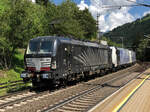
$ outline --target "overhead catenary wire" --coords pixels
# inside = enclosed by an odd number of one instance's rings
[[[141,6],[150,7],[150,4],[140,3],[130,0],[126,0],[129,2],[131,2],[137,4],[139,6]]]
[[[129,7],[140,6],[149,7],[150,9],[150,4],[140,3],[133,1],[129,0],[125,0],[134,4],[124,5],[105,5],[101,7],[104,8],[110,8],[119,7],[117,8],[121,7],[119,8],[125,7]]]
[[[116,8],[117,9],[121,9],[123,7],[132,7],[139,6],[150,7],[150,5],[148,4],[135,2],[130,0],[125,0],[128,2],[134,3],[132,4],[131,4],[127,5],[129,4],[119,5],[105,5],[99,4],[101,3],[97,1],[99,0],[91,0],[91,2],[93,2],[95,6],[99,8],[103,8],[108,9],[108,11]],[[99,38],[100,34],[99,36],[100,31],[99,26],[99,18],[101,15],[99,11],[98,11],[96,20],[97,30],[97,37],[100,41],[100,36]]]

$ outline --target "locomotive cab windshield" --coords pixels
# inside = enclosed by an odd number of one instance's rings
[[[30,41],[29,45],[28,46],[26,54],[51,54],[53,49],[53,41],[47,41],[43,40],[45,41]]]

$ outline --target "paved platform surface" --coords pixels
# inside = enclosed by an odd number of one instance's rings
[[[110,96],[103,101],[101,102],[89,111],[90,112],[150,112],[150,69],[148,69],[137,78],[133,80],[126,85]]]

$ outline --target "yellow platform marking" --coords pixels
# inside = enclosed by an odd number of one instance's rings
[[[127,101],[134,93],[144,82],[144,81],[150,77],[150,75],[148,75],[147,77],[146,75],[146,79],[145,77],[142,82],[133,89],[125,98],[112,112],[118,112],[121,108]]]

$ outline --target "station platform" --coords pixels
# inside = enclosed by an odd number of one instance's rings
[[[150,112],[150,68],[149,68],[135,79],[134,79],[127,84],[123,87],[121,88],[110,96],[105,99],[89,111],[87,112]]]

